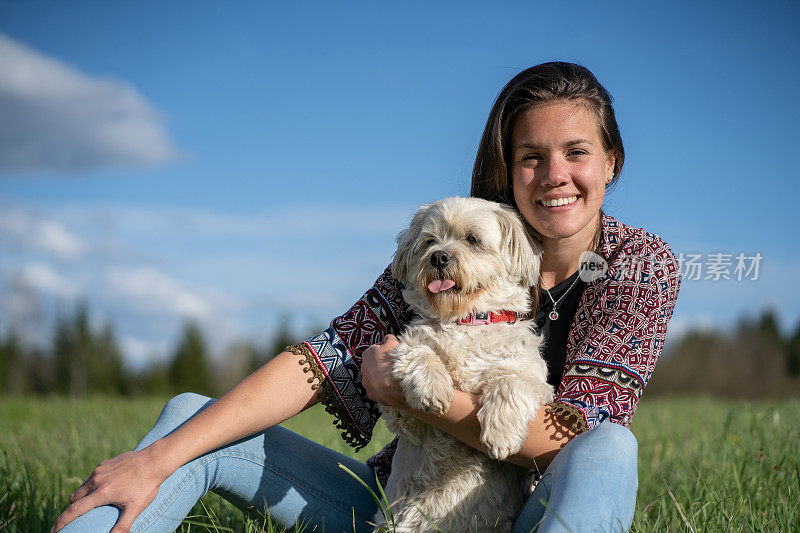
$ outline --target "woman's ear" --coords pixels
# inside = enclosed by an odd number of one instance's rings
[[[539,280],[542,250],[540,246],[527,232],[518,214],[510,208],[497,204],[497,214],[503,234],[502,246],[509,263],[509,270],[512,275],[519,277],[521,286],[530,287],[538,284]]]
[[[606,171],[605,175],[606,177],[606,184],[609,184],[613,178],[615,170],[617,158],[616,154],[613,152],[608,152],[606,156],[607,161],[606,164]]]
[[[392,266],[392,276],[397,280],[407,285],[409,281],[407,278],[413,254],[413,250],[419,235],[425,218],[431,204],[425,204],[420,206],[418,210],[415,214],[408,228],[398,234],[397,239],[398,247],[394,255]]]

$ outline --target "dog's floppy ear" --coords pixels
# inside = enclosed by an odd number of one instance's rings
[[[503,234],[502,245],[510,262],[510,274],[519,276],[521,285],[528,287],[538,285],[539,280],[542,250],[540,246],[527,232],[518,214],[508,207],[497,204],[497,214]]]
[[[398,247],[394,255],[392,266],[392,276],[397,280],[407,284],[407,278],[411,260],[414,255],[413,250],[422,227],[423,222],[432,204],[424,204],[419,207],[413,218],[409,227],[398,234],[397,239]]]

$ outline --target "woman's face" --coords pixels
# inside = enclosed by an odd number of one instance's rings
[[[594,236],[598,222],[599,214],[604,198],[607,181],[613,174],[614,158],[604,150],[596,117],[588,102],[559,101],[535,106],[519,115],[512,124],[511,147],[513,156],[512,177],[514,198],[520,213],[543,237],[545,246],[549,240],[569,239],[588,245]],[[553,199],[561,199],[556,205],[551,205]]]

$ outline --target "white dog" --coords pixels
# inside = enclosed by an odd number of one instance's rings
[[[481,453],[440,430],[390,407],[382,410],[388,427],[400,436],[386,490],[388,501],[393,504],[394,528],[378,512],[376,531],[418,532],[434,530],[432,523],[445,531],[508,531],[521,506],[527,473],[523,468],[501,460],[518,451],[528,434],[528,425],[541,407],[552,399],[553,389],[547,382],[547,367],[540,354],[541,337],[532,331],[532,322],[523,318],[530,312],[530,287],[538,283],[541,249],[527,234],[518,216],[508,207],[481,199],[452,197],[420,207],[409,228],[400,234],[392,268],[394,277],[405,284],[404,297],[418,316],[399,337],[400,345],[390,354],[394,361],[393,374],[402,388],[409,407],[442,413],[450,407],[453,388],[480,396],[479,417],[482,442],[489,454]]]

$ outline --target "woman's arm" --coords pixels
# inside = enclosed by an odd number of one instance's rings
[[[154,499],[161,483],[182,465],[207,452],[231,442],[264,430],[289,418],[318,401],[317,391],[313,390],[295,354],[284,351],[247,377],[223,396],[172,433],[137,452],[128,452],[101,463],[87,480],[70,497],[71,504],[58,518],[54,527],[55,532],[79,516],[98,506],[110,504],[120,508],[122,513],[113,532],[128,531],[137,517]]]
[[[298,363],[298,357],[290,352],[282,352],[243,380],[219,399],[173,433],[151,445],[155,453],[163,457],[168,467],[173,471],[187,462],[211,450],[269,428],[284,421],[318,402],[316,392],[307,381],[308,377]]]
[[[387,335],[382,344],[372,346],[364,352],[362,366],[362,383],[371,399],[376,402],[404,410],[415,417],[448,433],[470,446],[485,453],[486,451],[480,440],[481,427],[476,414],[481,407],[478,397],[458,390],[454,391],[454,398],[448,410],[441,414],[427,413],[410,409],[405,403],[402,391],[397,383],[392,377],[391,361],[386,354],[399,343],[394,335]],[[577,435],[565,421],[541,408],[534,419],[529,425],[528,437],[518,453],[509,457],[507,461],[529,468],[539,468],[542,472],[564,445]]]

